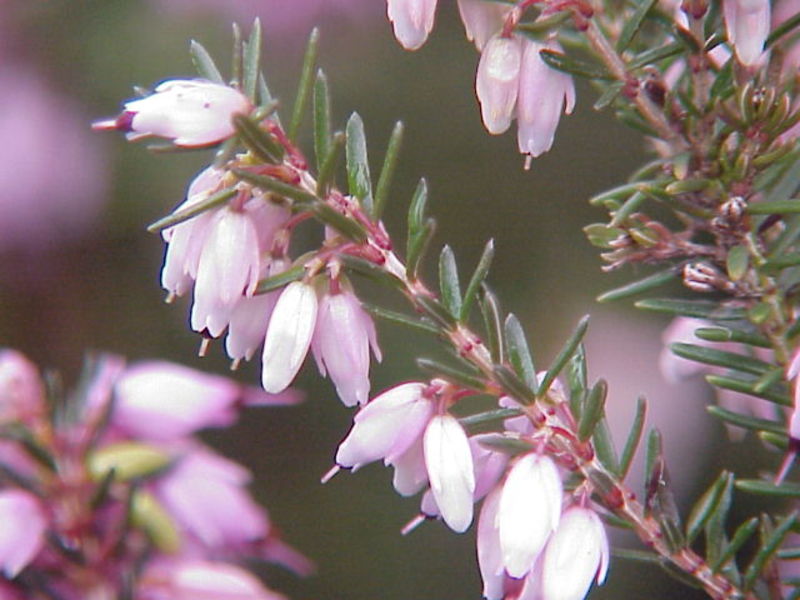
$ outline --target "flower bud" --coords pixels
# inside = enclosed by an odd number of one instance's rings
[[[115,119],[94,123],[93,129],[114,129],[126,132],[128,139],[133,140],[148,136],[156,136],[171,139],[176,146],[195,147],[217,143],[233,135],[232,115],[249,113],[253,109],[249,99],[237,90],[231,87],[202,80],[169,80],[160,84],[152,95],[125,103],[125,110]]]

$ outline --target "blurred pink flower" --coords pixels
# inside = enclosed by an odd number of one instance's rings
[[[79,113],[69,99],[58,94],[34,73],[20,66],[7,65],[0,67],[0,186],[4,193],[0,194],[0,251],[13,249],[40,250],[87,233],[95,224],[104,199],[105,172],[103,156],[87,127],[88,119]]]
[[[47,522],[44,510],[37,498],[31,494],[21,490],[12,489],[0,491],[0,546],[0,567],[8,578],[13,578],[36,557],[44,542],[44,535]]]
[[[37,367],[22,354],[14,350],[6,349],[0,351],[0,423],[11,421],[30,422],[42,415],[45,409],[45,392]]]

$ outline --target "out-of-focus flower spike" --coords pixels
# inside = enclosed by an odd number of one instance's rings
[[[118,380],[115,387],[115,403],[111,418],[112,425],[131,436],[147,440],[169,440],[185,436],[204,427],[230,425],[236,418],[235,406],[241,395],[241,386],[227,378],[211,375],[182,366],[165,362],[153,361],[136,364],[127,369]]]
[[[542,44],[526,38],[522,43],[524,50],[522,56],[519,80],[519,93],[517,101],[518,143],[520,152],[536,158],[551,148],[562,111],[568,114],[572,112],[575,101],[574,85],[571,76],[551,68],[541,58],[540,51],[544,49],[561,50],[557,42],[553,41]]]
[[[302,365],[310,346],[317,318],[318,306],[317,294],[312,284],[296,281],[289,284],[280,295],[271,316],[266,335],[262,357],[262,386],[269,393],[279,393],[289,386]]]
[[[387,0],[387,15],[393,26],[395,37],[406,50],[416,50],[424,44],[433,27],[437,0]]]
[[[514,7],[510,4],[507,4],[483,0],[458,0],[458,7],[468,40],[473,41],[477,49],[481,51],[492,36],[500,32],[506,19]]]
[[[435,416],[428,425],[425,431],[423,440],[425,460],[432,492],[443,518],[449,527],[459,533],[466,531],[473,519],[473,496],[475,484],[471,449],[465,431],[453,416],[445,414]]]
[[[195,147],[217,143],[233,135],[234,129],[231,119],[236,114],[248,114],[253,107],[245,95],[231,87],[202,80],[169,80],[160,84],[152,95],[125,103],[125,109],[117,118],[94,123],[93,128],[99,130],[119,130],[125,132],[129,140],[150,136],[155,136],[171,139],[176,146]]]
[[[8,578],[13,578],[34,559],[44,544],[44,535],[47,524],[45,513],[38,499],[30,493],[20,490],[9,489],[0,491],[0,546],[0,568]]]
[[[500,134],[508,129],[514,116],[514,112],[517,101],[522,54],[521,42],[518,38],[495,36],[487,42],[481,55],[476,76],[476,92],[480,105],[482,118],[485,128],[492,134]]]
[[[609,556],[609,546],[604,527],[599,517],[593,510],[579,506],[572,506],[563,512],[557,529],[547,544],[543,557],[541,583],[544,598],[548,600],[582,600],[586,595],[594,578],[599,585],[604,582],[607,572]]]
[[[723,0],[723,12],[725,25],[729,41],[732,45],[737,58],[744,65],[751,66],[758,62],[764,50],[764,44],[770,30],[770,0]]]
[[[22,353],[9,349],[2,349],[0,353],[0,423],[15,421],[26,422],[34,420],[43,414],[45,410],[45,394],[44,387],[37,368]]]

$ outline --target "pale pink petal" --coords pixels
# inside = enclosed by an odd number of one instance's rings
[[[17,421],[25,422],[37,418],[45,412],[45,395],[44,386],[37,368],[21,353],[14,350],[2,349],[0,353],[0,422]]]
[[[764,50],[764,44],[770,30],[770,0],[723,0],[723,12],[726,29],[729,41],[733,47],[737,58],[744,65],[754,65],[760,58]]]
[[[262,385],[267,392],[279,393],[289,386],[302,365],[309,348],[316,322],[318,306],[317,296],[313,286],[303,282],[296,281],[289,284],[282,292],[274,308],[266,335],[262,357]]]
[[[475,481],[471,449],[464,429],[453,416],[445,414],[433,417],[426,429],[423,437],[425,461],[432,492],[443,518],[449,527],[459,533],[466,531],[472,521],[473,513],[473,494],[475,490]]]
[[[519,458],[509,472],[503,487],[498,515],[498,525],[504,564],[510,576],[518,578],[524,576],[533,566],[551,534],[558,524],[561,510],[562,486],[557,468],[548,456],[532,453]]]
[[[387,15],[393,26],[395,36],[404,48],[411,50],[417,49],[423,45],[433,27],[437,0],[387,0]]]
[[[481,51],[492,36],[500,32],[507,17],[513,9],[513,5],[496,2],[488,2],[484,0],[458,0],[458,6],[461,19],[463,23],[468,40],[473,41],[477,49]]]
[[[488,600],[502,600],[504,596],[504,589],[505,571],[499,533],[497,525],[497,518],[501,493],[501,488],[496,488],[486,496],[480,513],[477,528],[477,556],[481,575],[483,582],[483,596]]]
[[[0,494],[0,549],[0,567],[8,578],[13,578],[36,557],[43,545],[47,519],[43,508],[38,499],[30,493],[19,490],[2,490]]]
[[[428,484],[428,474],[425,462],[422,439],[420,436],[401,454],[385,462],[394,467],[393,486],[398,493],[403,496],[413,496],[422,490]]]
[[[515,37],[508,38],[496,36],[488,41],[482,52],[476,76],[476,91],[480,104],[483,123],[489,133],[500,134],[508,129],[513,118],[518,94],[518,87],[522,57],[521,42]]]

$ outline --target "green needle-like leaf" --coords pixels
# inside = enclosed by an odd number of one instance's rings
[[[717,303],[705,301],[666,299],[644,299],[634,303],[637,308],[670,315],[703,318],[713,320],[741,320],[747,317],[743,308],[721,306]]]
[[[328,155],[331,142],[331,114],[330,95],[326,76],[320,68],[317,72],[314,88],[314,97],[313,101],[314,109],[313,115],[314,119],[314,148],[318,171],[322,169],[322,165],[325,159]]]
[[[443,304],[448,311],[456,320],[460,317],[462,302],[457,266],[454,254],[450,246],[446,245],[443,248],[439,258],[439,283],[441,296]]]
[[[287,270],[259,281],[255,293],[260,294],[266,293],[280,288],[292,282],[300,280],[304,276],[306,272],[304,265],[300,264],[294,266]]]
[[[633,422],[620,457],[620,467],[619,474],[622,479],[627,475],[640,442],[643,430],[647,407],[646,399],[640,396],[637,400],[637,404]]]
[[[256,17],[253,23],[248,41],[244,44],[243,53],[243,68],[242,91],[255,102],[256,98],[257,84],[260,71],[261,35],[261,26],[260,19]]]
[[[763,573],[763,569],[767,562],[777,551],[783,542],[785,537],[794,525],[797,519],[797,512],[792,512],[781,520],[763,543],[745,572],[743,586],[745,590],[750,590],[755,584],[760,575]]]
[[[226,202],[237,193],[236,188],[232,186],[219,191],[211,195],[206,199],[181,210],[176,211],[158,220],[147,227],[148,232],[155,233],[167,228],[178,224]]]
[[[620,54],[626,50],[635,36],[641,28],[647,15],[654,5],[656,4],[657,0],[643,0],[637,4],[636,10],[627,20],[617,40],[616,49]]]
[[[504,326],[508,359],[517,375],[530,389],[536,395],[538,387],[536,373],[533,360],[528,345],[524,330],[517,317],[513,314],[509,314],[506,319]]]
[[[579,417],[578,428],[578,436],[581,441],[587,440],[592,434],[598,422],[603,418],[608,387],[605,380],[601,379],[590,390],[582,411]]]
[[[232,169],[231,172],[239,178],[252,184],[266,191],[273,192],[280,196],[292,199],[310,206],[312,206],[319,201],[316,196],[298,187],[268,176],[255,174],[251,172],[239,169]]]
[[[440,377],[457,385],[478,391],[482,391],[486,388],[483,380],[478,373],[469,373],[456,367],[433,360],[419,357],[416,361],[420,369],[435,377]]]
[[[483,318],[486,344],[491,354],[493,361],[497,364],[503,364],[505,361],[505,342],[503,334],[503,329],[498,300],[494,294],[485,283],[482,286],[483,293],[479,301]]]
[[[761,375],[773,369],[772,365],[753,357],[692,344],[680,343],[673,343],[670,347],[674,354],[683,358],[710,365],[719,366],[746,373]]]
[[[327,196],[329,188],[333,182],[345,145],[345,135],[341,132],[336,132],[332,137],[328,152],[323,161],[318,172],[316,192],[318,197],[322,198]]]
[[[465,322],[468,320],[472,306],[479,290],[485,279],[488,274],[494,254],[494,242],[490,239],[486,244],[477,266],[472,276],[465,292],[460,313],[460,321]]]
[[[718,572],[722,566],[734,557],[741,548],[752,536],[757,531],[759,520],[757,517],[753,517],[742,523],[736,530],[729,544],[723,548],[715,562],[711,564],[713,572]]]
[[[785,424],[778,422],[744,415],[725,409],[721,407],[712,405],[705,408],[711,414],[730,424],[757,431],[766,431],[778,434],[785,434]]]
[[[545,63],[550,67],[578,77],[590,79],[613,80],[613,76],[602,66],[575,59],[557,51],[545,49],[540,51],[540,56]]]
[[[545,394],[552,383],[570,359],[578,346],[582,341],[588,327],[589,316],[582,317],[572,335],[556,357],[553,363],[544,376],[539,387],[539,394]]]
[[[723,471],[715,481],[704,493],[695,504],[692,509],[686,524],[686,535],[687,543],[691,544],[704,528],[706,523],[712,514],[717,510],[724,490],[730,485],[733,479],[733,475],[729,472]]]
[[[287,134],[292,141],[296,140],[300,125],[302,123],[303,115],[311,93],[314,71],[318,50],[319,30],[315,27],[310,34],[304,58],[295,101],[292,112],[292,116]]]
[[[439,328],[429,322],[423,321],[418,318],[394,311],[378,306],[366,303],[362,303],[363,308],[373,315],[388,321],[418,329],[430,333],[439,334]]]
[[[380,220],[387,201],[392,181],[398,160],[403,137],[404,127],[403,123],[398,121],[395,125],[390,137],[374,196],[373,216],[376,221]]]
[[[350,194],[358,198],[361,202],[368,214],[372,213],[373,204],[372,191],[372,185],[368,160],[367,145],[363,121],[358,113],[354,112],[348,121],[346,128],[346,159],[348,179],[348,189]]]
[[[191,40],[190,45],[190,53],[193,64],[199,75],[203,78],[215,83],[225,85],[226,83],[214,61],[208,52],[200,43],[195,40]]]
[[[618,300],[649,291],[677,279],[677,272],[673,267],[665,270],[654,273],[644,278],[624,285],[606,292],[597,297],[597,301],[603,303]]]
[[[279,144],[271,138],[269,134],[250,118],[244,115],[238,114],[233,116],[232,120],[239,138],[251,152],[263,162],[271,164],[277,164],[280,160],[283,154],[283,150]]]

